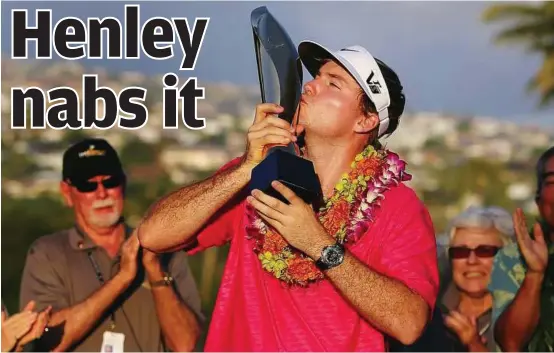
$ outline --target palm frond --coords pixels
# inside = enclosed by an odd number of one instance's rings
[[[539,107],[544,107],[554,103],[554,2],[545,1],[540,4],[499,4],[490,6],[482,15],[483,21],[488,23],[492,22],[507,21],[511,22],[496,35],[494,40],[496,44],[503,44],[512,43],[523,44],[528,51],[540,53],[544,56],[543,64],[529,81],[527,85],[527,91],[540,95]]]
[[[548,55],[545,59],[543,64],[539,70],[529,81],[526,88],[529,93],[533,92],[537,92],[541,97],[539,104],[540,107],[545,107],[551,104],[554,104],[554,55]]]
[[[550,41],[546,40],[541,40],[539,41],[535,41],[529,44],[528,46],[531,51],[544,53],[546,55],[550,55],[554,54],[554,43],[551,39]]]
[[[522,42],[527,43],[529,48],[534,48],[539,43],[542,45],[549,45],[549,43],[554,43],[554,21],[550,22],[534,23],[522,23],[503,30],[497,34],[494,41],[498,44],[502,44]]]
[[[510,19],[533,18],[539,18],[543,15],[543,11],[542,7],[531,5],[525,4],[498,4],[490,7],[485,10],[482,15],[482,20],[485,22],[490,22]]]

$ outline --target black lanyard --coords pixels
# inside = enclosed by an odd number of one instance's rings
[[[90,261],[94,269],[97,278],[99,282],[103,285],[104,285],[105,281],[99,267],[92,254],[92,251],[88,251],[87,254]],[[115,322],[115,315],[114,311],[111,311],[111,317],[110,330],[114,330],[116,325]]]

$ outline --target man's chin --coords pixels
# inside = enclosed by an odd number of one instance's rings
[[[89,222],[93,225],[97,227],[104,228],[111,227],[119,223],[120,218],[120,214],[112,214],[114,215],[109,215],[98,217],[100,216],[96,216],[90,217]]]

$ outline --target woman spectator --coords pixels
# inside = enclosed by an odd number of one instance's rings
[[[499,207],[470,207],[453,220],[450,227],[450,240],[445,252],[438,256],[446,255],[448,268],[445,272],[450,272],[451,280],[444,283],[443,293],[438,304],[444,317],[444,324],[449,330],[450,351],[497,351],[493,335],[492,314],[493,298],[488,289],[492,271],[494,256],[505,245],[515,241],[515,235],[511,214]]]
[[[45,329],[50,317],[51,308],[49,307],[40,313],[34,312],[35,303],[31,300],[22,311],[9,317],[7,311],[3,303],[1,310],[1,346],[2,352],[17,351],[19,352],[24,350],[25,345],[32,342],[36,339],[40,338]]]

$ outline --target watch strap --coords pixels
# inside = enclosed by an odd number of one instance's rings
[[[315,263],[316,267],[322,271],[325,271],[331,268],[331,266],[323,261],[321,256]]]
[[[173,281],[173,277],[166,273],[164,273],[164,277],[160,280],[156,281],[150,283],[150,286],[153,287],[170,286]]]

